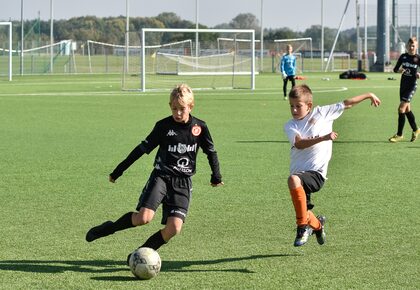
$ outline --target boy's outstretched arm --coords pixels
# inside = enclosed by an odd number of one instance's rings
[[[338,134],[333,131],[328,134],[325,135],[312,138],[308,138],[304,139],[299,135],[295,135],[295,140],[294,147],[297,149],[304,149],[312,146],[318,143],[331,140],[332,141],[338,138]]]
[[[376,107],[380,105],[381,101],[375,94],[371,93],[367,93],[360,95],[344,100],[345,109],[348,109],[361,102],[367,99],[370,99],[371,101],[371,105],[375,106]]]

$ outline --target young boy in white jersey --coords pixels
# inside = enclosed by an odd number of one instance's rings
[[[328,164],[332,154],[332,141],[338,137],[337,133],[333,131],[333,121],[340,117],[344,110],[349,108],[367,99],[371,99],[371,104],[376,107],[380,105],[381,101],[377,96],[372,93],[367,93],[347,99],[341,102],[330,105],[313,107],[313,98],[311,89],[306,85],[300,85],[293,87],[289,94],[289,98],[291,113],[293,118],[285,124],[284,129],[289,141],[291,145],[290,164],[290,175],[288,179],[288,185],[296,215],[297,233],[293,246],[302,246],[307,242],[310,235],[316,234],[317,242],[321,245],[325,243],[325,237],[324,224],[327,219],[323,216],[316,217],[311,210],[314,206],[310,203],[311,194],[320,190],[326,179]]]

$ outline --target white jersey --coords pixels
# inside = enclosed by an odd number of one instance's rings
[[[303,139],[319,137],[331,133],[333,128],[333,121],[340,117],[346,107],[343,102],[325,106],[317,106],[304,118],[300,120],[292,119],[285,124],[284,129],[290,143],[292,147],[290,157],[290,174],[307,171],[317,171],[326,179],[328,164],[332,155],[332,141],[323,141],[307,148],[303,149],[297,149],[294,145],[296,135],[300,135]]]

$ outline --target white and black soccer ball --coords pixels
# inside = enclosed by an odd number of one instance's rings
[[[150,279],[156,276],[160,272],[161,266],[161,259],[157,251],[151,248],[141,247],[132,252],[129,259],[129,265],[130,269],[134,276],[140,279],[145,280]]]

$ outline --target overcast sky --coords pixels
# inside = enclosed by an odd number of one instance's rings
[[[50,3],[53,2],[53,19],[67,19],[73,17],[91,15],[101,17],[126,15],[126,3],[129,2],[129,15],[135,17],[149,17],[156,16],[162,12],[174,12],[182,18],[196,23],[196,3],[198,3],[198,15],[199,23],[212,27],[218,24],[229,22],[240,13],[253,13],[260,21],[261,15],[261,3],[263,3],[263,27],[268,28],[278,28],[287,27],[297,31],[302,31],[311,26],[321,24],[321,0],[0,0],[0,21],[21,20],[21,2],[24,2],[24,19],[36,19],[39,13],[42,20],[50,20]],[[324,26],[332,28],[338,28],[346,5],[347,0],[324,0]],[[344,29],[356,27],[356,0],[351,0],[343,24]],[[369,0],[367,9],[369,18],[368,25],[376,25],[376,0]],[[409,3],[413,3],[413,8],[417,0],[398,0],[407,15],[400,17],[400,22],[408,22]],[[359,0],[363,14],[365,0]],[[360,23],[363,25],[363,16]]]

